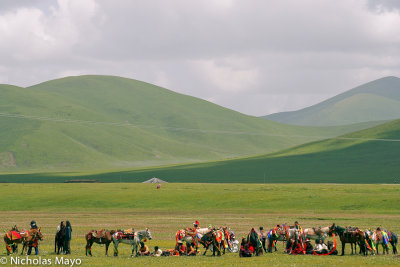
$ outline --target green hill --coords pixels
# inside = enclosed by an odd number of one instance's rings
[[[360,86],[315,105],[297,111],[276,113],[263,117],[271,120],[283,123],[298,125],[324,126],[343,125],[362,122],[384,120],[391,120],[400,118],[400,79],[396,77],[385,77]]]
[[[285,125],[256,117],[248,116],[196,98],[176,93],[144,82],[119,77],[91,75],[87,76],[69,77],[50,81],[26,88],[6,85],[0,85],[0,166],[0,172],[31,171],[96,170],[133,168],[146,166],[225,159],[260,154],[276,151],[303,143],[368,127],[371,124],[359,124],[343,127],[304,127]]]
[[[313,142],[275,153],[259,156],[232,160],[182,165],[107,173],[65,174],[54,174],[49,177],[37,174],[33,177],[23,176],[5,176],[0,179],[11,179],[17,181],[65,181],[64,175],[76,175],[78,179],[82,177],[108,182],[116,181],[135,182],[142,181],[155,176],[170,182],[205,182],[238,183],[332,183],[400,183],[400,119],[385,124],[342,136],[339,138]]]

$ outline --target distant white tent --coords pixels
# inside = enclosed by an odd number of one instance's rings
[[[169,183],[167,182],[155,177],[154,177],[148,180],[143,182],[144,183]]]

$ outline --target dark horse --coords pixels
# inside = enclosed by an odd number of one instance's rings
[[[339,237],[341,241],[342,245],[342,256],[344,255],[345,245],[346,243],[350,243],[351,245],[353,255],[356,250],[356,245],[359,244],[361,250],[364,254],[366,253],[365,244],[365,236],[363,232],[357,228],[343,228],[334,224],[330,227],[329,232],[331,234],[337,234]],[[353,243],[354,245],[354,252],[353,249]]]
[[[60,228],[57,232],[55,236],[55,248],[54,252],[57,254],[60,254],[60,251],[63,252],[64,245],[65,233],[65,228],[63,224],[63,222],[60,223]]]
[[[223,232],[221,231],[217,231],[214,229],[211,230],[211,231],[202,236],[202,237],[199,241],[204,247],[205,248],[205,252],[202,254],[205,255],[209,247],[212,246],[213,257],[214,255],[215,257],[215,252],[217,252],[217,256],[221,256],[221,234],[223,234]]]
[[[91,257],[92,255],[91,248],[94,242],[95,243],[100,244],[104,244],[106,245],[105,250],[105,255],[108,256],[108,250],[109,246],[112,241],[112,235],[116,232],[113,230],[109,231],[104,229],[98,231],[92,230],[87,234],[86,233],[85,238],[87,242],[85,252],[86,250],[86,257],[88,254],[88,252]]]
[[[382,231],[376,231],[375,233],[376,251],[378,255],[379,253],[378,248],[379,244],[381,244],[383,248],[383,254],[385,254],[385,251],[388,255],[389,253],[389,249],[388,245],[385,245]],[[389,231],[385,231],[389,240],[388,241],[391,245],[393,250],[393,254],[397,254],[397,248],[398,238],[396,233]]]
[[[252,246],[254,249],[254,253],[257,257],[258,256],[263,254],[263,250],[262,243],[257,232],[256,232],[254,228],[252,228],[249,233],[247,237],[247,244]]]

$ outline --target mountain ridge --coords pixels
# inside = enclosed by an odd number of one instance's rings
[[[308,126],[329,126],[340,125],[377,120],[391,120],[400,118],[400,78],[393,76],[387,76],[356,87],[309,107],[294,111],[282,112],[268,115],[262,117],[272,120],[283,123]],[[373,97],[369,97],[367,101],[359,95],[368,94],[373,96],[380,101],[378,106]],[[344,104],[345,100],[352,98],[355,103]],[[334,107],[338,105],[341,107]]]

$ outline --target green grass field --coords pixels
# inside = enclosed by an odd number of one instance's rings
[[[341,136],[342,139],[331,139],[309,143],[277,152],[260,156],[221,161],[213,161],[193,164],[165,166],[136,169],[128,169],[91,172],[37,173],[6,173],[0,174],[0,181],[21,183],[26,182],[61,182],[72,179],[95,179],[102,182],[142,182],[153,177],[158,177],[169,182],[195,182],[248,183],[356,183],[396,184],[400,183],[400,120],[395,120],[381,125],[353,133]]]
[[[384,255],[364,257],[356,255],[323,257],[313,256],[291,256],[283,254],[282,244],[278,245],[279,252],[248,259],[240,259],[237,254],[229,254],[221,257],[201,256],[191,258],[181,257],[157,258],[137,258],[131,259],[129,247],[121,244],[119,258],[104,257],[104,248],[94,244],[92,258],[84,256],[84,234],[90,230],[104,228],[113,229],[134,227],[138,230],[147,227],[152,231],[153,240],[147,242],[151,249],[155,244],[164,249],[174,247],[174,235],[178,229],[189,227],[194,220],[199,220],[202,227],[211,224],[216,226],[229,225],[239,236],[244,236],[253,227],[263,226],[268,229],[279,223],[292,223],[297,219],[303,227],[327,226],[333,223],[344,226],[355,225],[363,229],[383,226],[395,232],[400,232],[400,186],[386,185],[280,184],[163,184],[159,191],[154,184],[114,183],[116,184],[0,184],[0,227],[5,231],[15,224],[22,228],[28,228],[30,220],[35,219],[45,235],[45,240],[40,244],[41,256],[55,259],[53,244],[55,229],[61,220],[70,220],[73,228],[72,258],[82,258],[82,266],[126,266],[132,264],[143,266],[222,266],[237,265],[252,266],[256,265],[325,266],[338,266],[393,265],[400,264],[400,259],[391,255]],[[0,255],[5,256],[5,248]],[[351,251],[347,247],[346,254]]]

